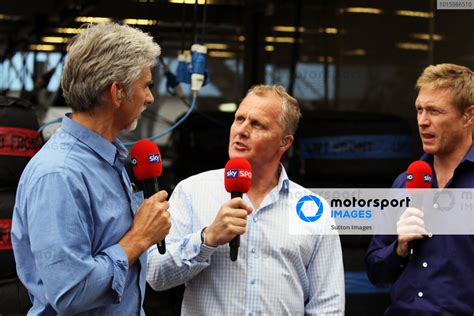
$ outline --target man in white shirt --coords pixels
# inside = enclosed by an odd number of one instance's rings
[[[193,176],[179,183],[170,198],[170,211],[173,225],[167,240],[167,254],[159,255],[156,248],[149,249],[147,280],[154,290],[164,290],[182,283],[186,284],[182,308],[182,315],[259,315],[263,314],[288,315],[344,315],[344,282],[341,247],[338,236],[325,234],[299,235],[289,235],[288,207],[298,192],[312,193],[290,180],[280,161],[285,152],[292,146],[296,129],[301,115],[297,101],[280,86],[261,85],[251,88],[237,110],[230,132],[229,157],[245,157],[252,166],[252,181],[250,189],[242,198],[231,199],[224,187],[224,170],[213,170]],[[228,243],[237,235],[241,236],[239,256],[236,262],[230,261]]]

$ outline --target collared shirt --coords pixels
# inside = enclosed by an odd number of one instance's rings
[[[474,315],[474,270],[473,266],[474,254],[474,236],[460,235],[452,236],[448,235],[436,236],[430,235],[419,241],[416,255],[411,262],[394,254],[397,244],[397,236],[374,236],[369,247],[366,259],[369,278],[374,284],[387,283],[392,283],[391,294],[391,304],[384,315]],[[446,188],[474,188],[474,146],[468,152],[454,172],[452,179],[447,183]],[[393,183],[394,188],[405,188],[406,173],[402,173]],[[424,154],[421,159],[433,166],[433,155]],[[433,178],[433,187],[438,188],[435,172]]]
[[[186,286],[182,307],[182,315],[344,315],[344,281],[341,248],[338,235],[289,235],[288,208],[282,206],[298,191],[310,192],[288,179],[283,166],[278,184],[264,199],[259,208],[254,210],[248,217],[246,231],[240,238],[240,245],[237,262],[229,259],[229,248],[227,244],[214,248],[201,244],[200,231],[212,223],[221,205],[230,199],[230,194],[224,190],[224,169],[210,171],[188,178],[177,185],[170,199],[170,212],[172,220],[171,232],[167,237],[167,253],[161,256],[155,248],[150,248],[147,280],[154,289],[163,290],[185,282]],[[247,205],[253,206],[245,193],[243,199]]]
[[[24,170],[19,184],[13,218],[12,239],[18,275],[29,291],[33,306],[29,311],[29,315],[45,315],[82,313],[89,315],[133,315],[144,314],[142,307],[145,283],[146,252],[129,268],[127,256],[118,242],[129,229],[140,198],[132,193],[130,181],[124,169],[124,160],[129,152],[117,139],[112,143],[65,116],[61,127],[32,159]]]

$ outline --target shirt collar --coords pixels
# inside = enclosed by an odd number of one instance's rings
[[[71,113],[67,113],[63,118],[62,123],[62,129],[89,147],[112,166],[114,166],[117,157],[122,162],[128,155],[128,151],[118,138],[115,138],[112,143],[91,130],[77,123],[70,118]]]
[[[474,162],[474,145],[471,145],[471,146],[467,153],[463,159],[462,163],[463,162],[466,160],[472,162]]]
[[[471,145],[470,149],[468,150],[466,154],[462,160],[460,164],[461,164],[466,161],[474,162],[474,145]],[[434,158],[432,154],[429,154],[425,153],[421,156],[420,160],[425,161],[432,165],[434,160]]]
[[[289,179],[285,169],[281,162],[279,166],[280,174],[277,186],[279,192],[284,191],[288,191],[289,189]]]

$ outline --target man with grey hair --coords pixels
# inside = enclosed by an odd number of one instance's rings
[[[344,282],[341,247],[338,236],[328,234],[290,235],[289,212],[296,212],[290,204],[296,205],[295,197],[313,195],[310,191],[290,181],[280,160],[293,143],[296,129],[301,115],[297,101],[280,86],[259,85],[251,89],[240,104],[231,127],[228,151],[230,158],[243,157],[250,162],[252,169],[251,189],[241,198],[231,199],[224,188],[224,169],[214,170],[193,176],[179,183],[170,198],[170,212],[173,225],[168,238],[167,253],[163,256],[159,255],[156,248],[150,248],[147,280],[154,290],[162,290],[184,283],[186,284],[182,308],[182,315],[344,315]],[[240,257],[234,262],[230,261],[228,243],[238,235],[240,235]],[[313,225],[319,229],[322,225],[320,220]]]
[[[61,82],[65,98],[74,111],[63,118],[62,125],[26,167],[19,184],[12,225],[12,240],[19,277],[28,289],[33,305],[29,313],[36,315],[75,314],[102,315],[144,315],[142,306],[144,295],[147,254],[146,249],[165,238],[170,228],[166,191],[159,192],[143,202],[143,196],[132,191],[130,180],[124,168],[124,161],[129,153],[116,136],[121,130],[134,128],[143,108],[154,101],[149,86],[152,81],[150,68],[160,53],[160,48],[149,35],[130,27],[111,23],[90,26],[72,40],[68,47],[68,57]]]

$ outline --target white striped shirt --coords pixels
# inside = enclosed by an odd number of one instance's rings
[[[266,196],[259,208],[253,211],[248,217],[246,233],[241,236],[239,253],[237,261],[233,262],[229,259],[229,245],[224,245],[214,248],[201,245],[200,233],[202,228],[212,223],[221,205],[230,199],[230,194],[224,190],[224,169],[205,172],[191,177],[179,183],[170,199],[170,212],[172,220],[172,227],[167,239],[167,251],[165,255],[160,255],[155,247],[150,248],[149,253],[147,280],[155,290],[164,290],[185,283],[186,287],[182,307],[182,315],[344,315],[344,281],[341,246],[338,235],[319,234],[315,235],[289,235],[288,202],[297,190],[313,194],[290,180],[282,166],[278,185]],[[243,199],[249,206],[253,206],[245,193]]]

